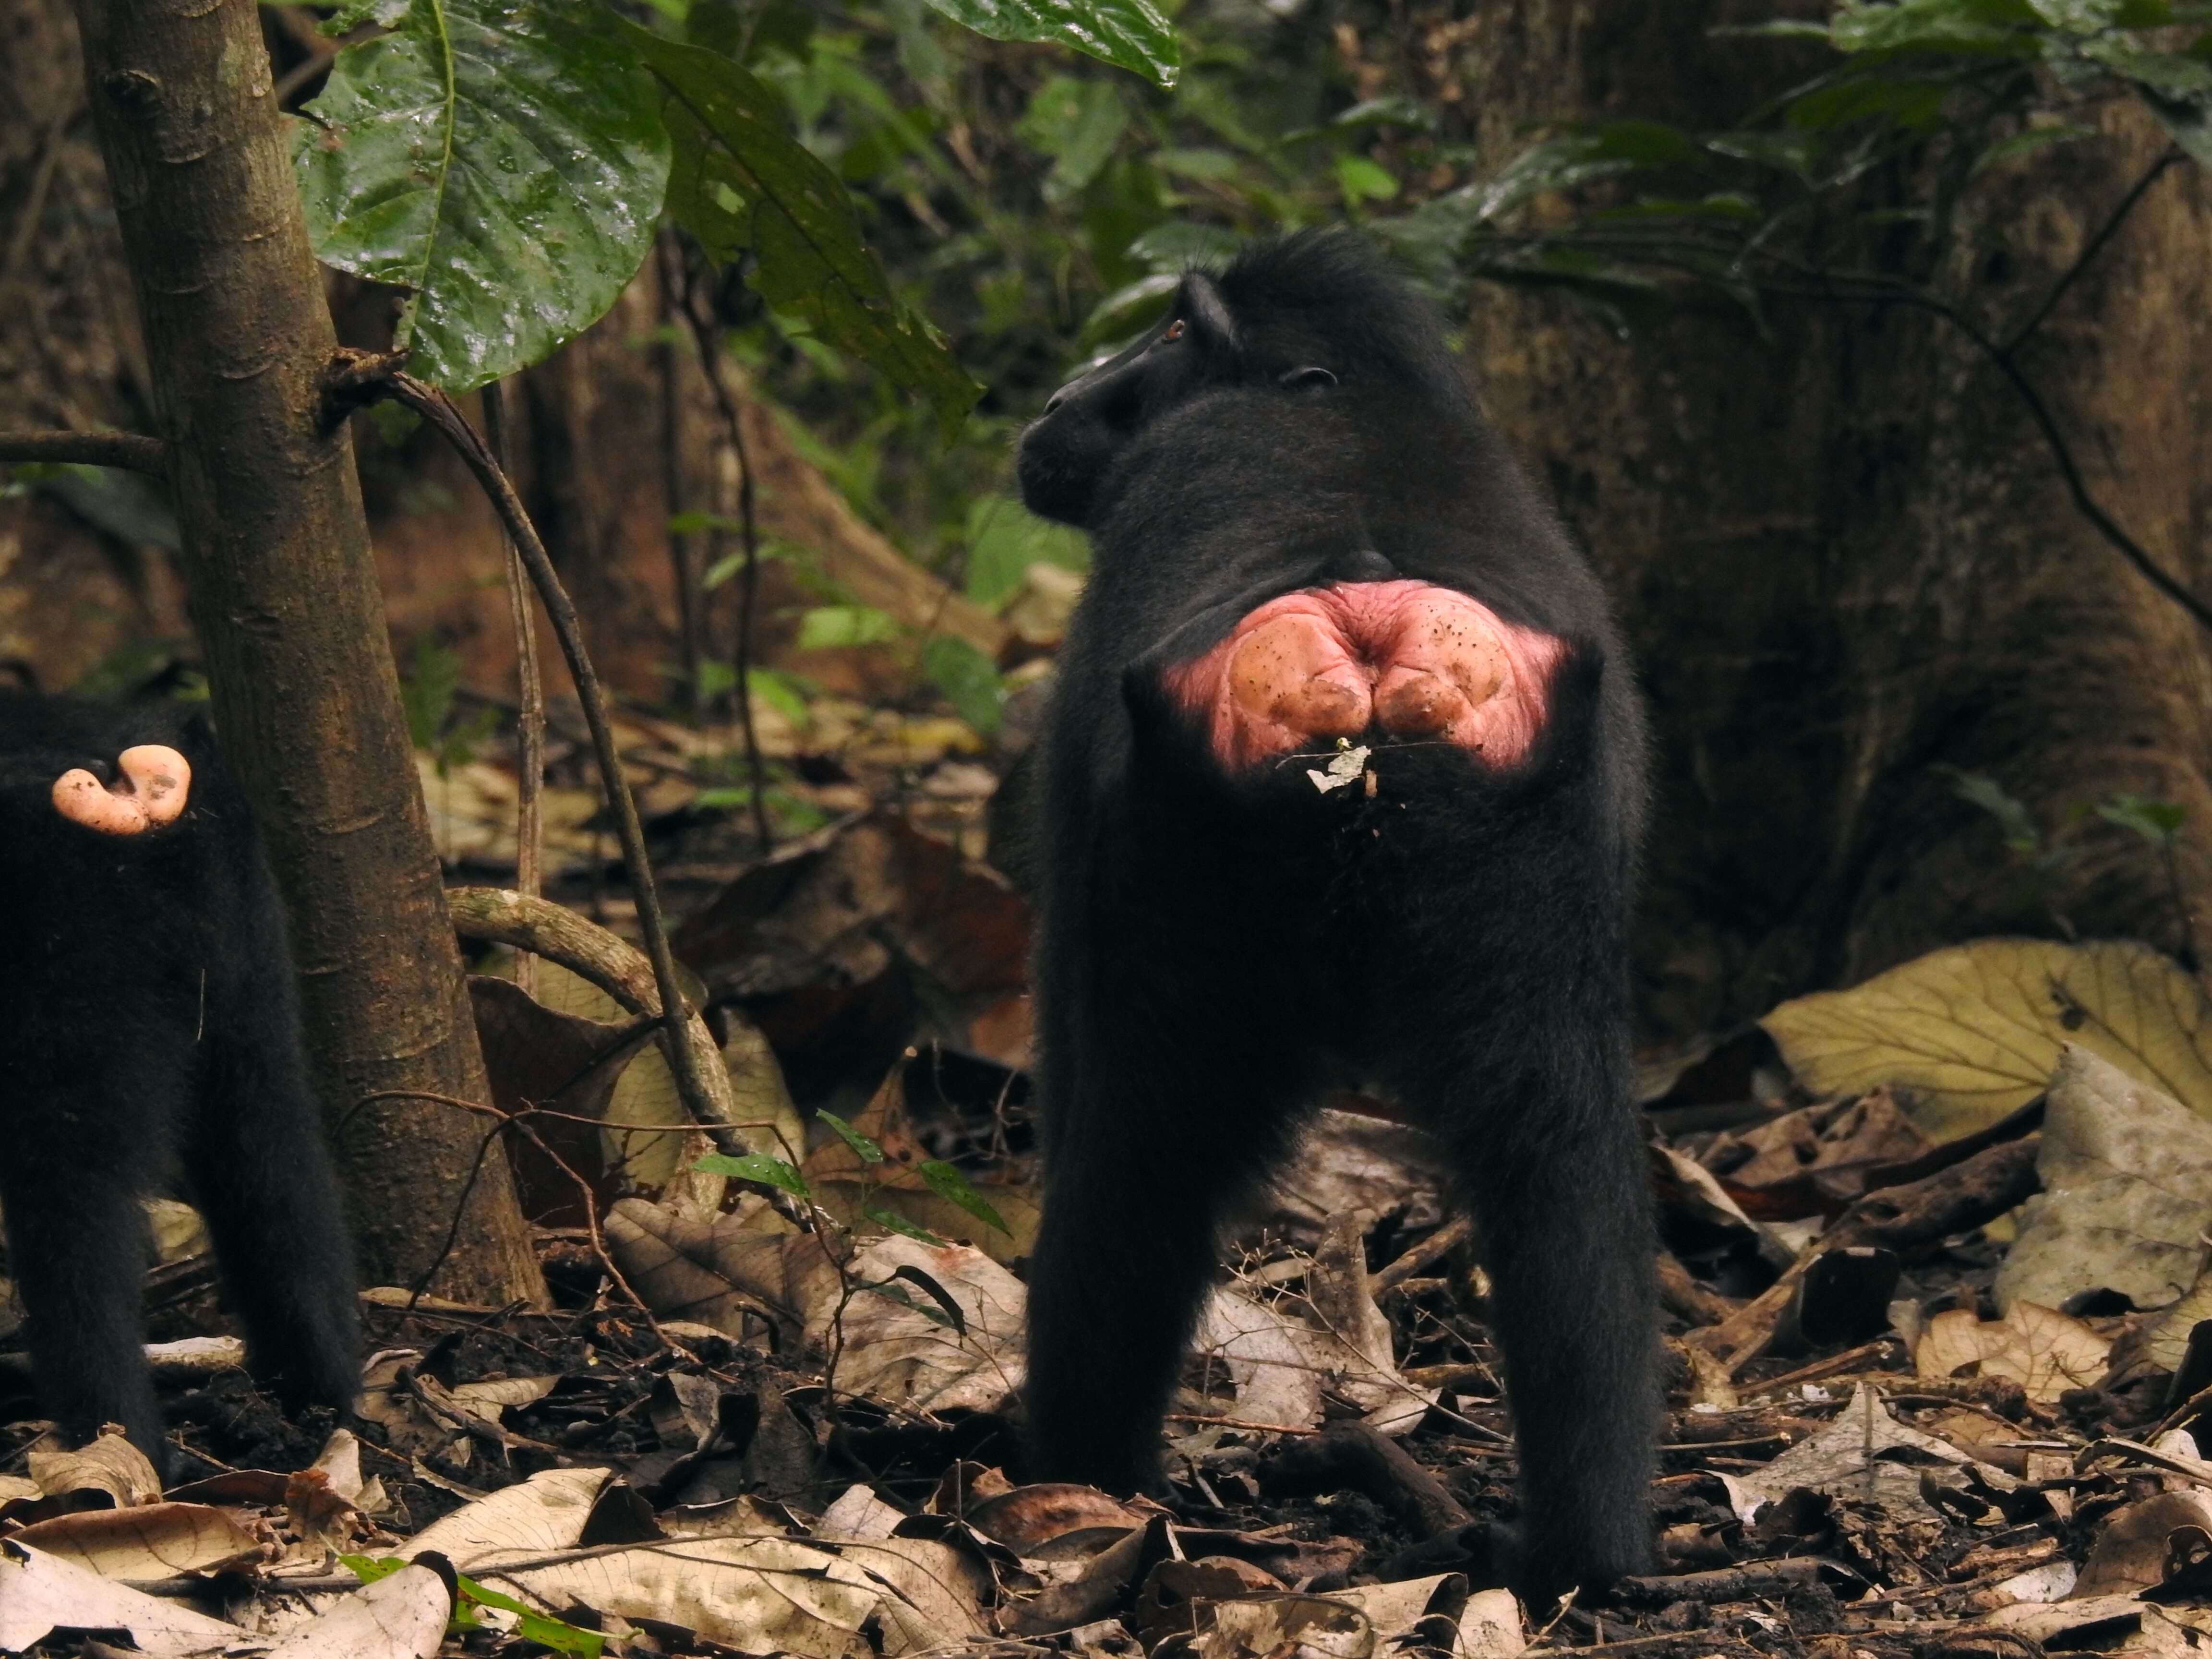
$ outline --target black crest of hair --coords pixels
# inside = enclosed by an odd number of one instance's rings
[[[80,1439],[114,1421],[161,1467],[166,1463],[161,1421],[143,1351],[143,1285],[151,1246],[141,1198],[175,1190],[200,1207],[218,1255],[228,1305],[245,1326],[250,1366],[290,1402],[349,1409],[359,1382],[356,1284],[335,1176],[305,1057],[294,972],[276,890],[240,791],[222,766],[208,720],[180,703],[115,704],[0,690],[0,1049],[9,1059],[0,1103],[0,1200],[37,1382],[49,1413]],[[110,782],[124,750],[158,743],[178,750],[193,769],[185,810],[173,823],[132,836],[106,835],[61,817],[52,800],[55,781],[76,767]]]
[[[1478,409],[1431,308],[1359,240],[1321,232],[1261,244],[1216,273],[1191,271],[1158,327],[1060,391],[1021,441],[1018,473],[1032,509],[1090,532],[1094,560],[1029,765],[1046,1196],[1030,1288],[1030,1475],[1132,1490],[1158,1480],[1161,1422],[1214,1270],[1223,1222],[1282,1163],[1315,1104],[1346,1085],[1384,1091],[1437,1133],[1480,1224],[1520,1448],[1522,1497],[1513,1578],[1527,1595],[1597,1585],[1647,1565],[1658,1356],[1648,1174],[1632,1086],[1624,940],[1643,811],[1643,725],[1630,667],[1595,574]],[[1316,790],[1311,755],[1231,772],[1162,690],[1162,670],[1201,653],[1260,604],[1302,588],[1401,578],[1451,588],[1565,644],[1535,746],[1516,763],[1489,768],[1451,744],[1368,735],[1376,789]]]

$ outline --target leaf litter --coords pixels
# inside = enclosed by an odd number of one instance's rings
[[[1414,1651],[1488,1659],[1549,1650],[1868,1659],[1980,1659],[2054,1650],[2179,1653],[2212,1637],[2212,1465],[2195,1437],[2212,1404],[2212,1297],[2204,1276],[2212,1176],[2193,1079],[2203,1009],[2133,948],[2034,946],[2030,972],[2014,950],[1918,965],[1769,1017],[1789,1071],[1755,1066],[1724,1127],[1685,1129],[1664,1089],[1652,1101],[1671,1389],[1650,1501],[1661,1551],[1652,1574],[1525,1610],[1488,1573],[1489,1529],[1513,1515],[1511,1419],[1488,1332],[1479,1230],[1449,1219],[1436,1153],[1375,1103],[1345,1098],[1321,1115],[1281,1195],[1239,1231],[1171,1407],[1164,1489],[1142,1498],[1020,1481],[1021,1250],[997,1233],[1034,1219],[1033,1148],[1003,1074],[987,1097],[915,1049],[868,1101],[770,1181],[726,1178],[714,1208],[677,1171],[659,1188],[616,1159],[603,1171],[605,1262],[557,1225],[543,1237],[562,1305],[542,1313],[468,1308],[376,1291],[358,1434],[282,1418],[222,1353],[171,1365],[185,1482],[167,1490],[119,1436],[73,1452],[24,1423],[0,1492],[0,1647],[93,1626],[156,1653],[788,1653],[835,1659],[961,1653],[1362,1659]],[[605,1078],[568,1099],[605,1104]]]

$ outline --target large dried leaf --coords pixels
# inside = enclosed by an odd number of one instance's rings
[[[1025,1291],[1008,1270],[972,1246],[933,1246],[893,1234],[866,1244],[848,1265],[848,1274],[857,1284],[884,1288],[843,1298],[840,1286],[813,1282],[827,1291],[807,1313],[809,1348],[819,1352],[837,1352],[836,1385],[840,1391],[862,1395],[895,1410],[927,1412],[993,1409],[1020,1385],[1024,1374]],[[957,1328],[933,1296],[900,1274],[922,1274],[959,1307],[961,1328]]]
[[[1971,1310],[1954,1309],[1934,1316],[1914,1349],[1916,1371],[1922,1376],[1945,1377],[1961,1376],[2007,1377],[2021,1382],[2031,1400],[2054,1403],[2069,1389],[2094,1387],[2105,1374],[2111,1344],[2075,1319],[2048,1307],[2018,1300],[2001,1321],[1983,1322]]]
[[[690,1529],[684,1536],[537,1567],[507,1565],[542,1559],[573,1549],[607,1475],[604,1470],[552,1470],[467,1505],[410,1540],[410,1553],[438,1549],[462,1572],[551,1610],[577,1605],[623,1618],[658,1620],[750,1652],[783,1652],[823,1659],[880,1654],[886,1659],[985,1635],[978,1602],[985,1584],[981,1563],[943,1542],[917,1538],[809,1540],[784,1535],[780,1525],[738,1505],[721,1533]]]
[[[2212,1126],[2183,1109],[2172,1097],[2130,1079],[2095,1054],[2069,1045],[2052,1079],[2037,1164],[2044,1190],[2022,1206],[2021,1231],[1997,1273],[1993,1291],[2002,1309],[2021,1300],[2056,1307],[2081,1292],[2101,1289],[2124,1293],[2138,1310],[2164,1307],[2179,1299],[2196,1280],[2205,1252],[2201,1240],[2212,1215]]]
[[[1861,1382],[1843,1412],[1829,1425],[1740,1480],[1747,1492],[1763,1502],[1778,1502],[1790,1490],[1802,1487],[1847,1500],[1870,1500],[1882,1504],[1894,1515],[1928,1512],[1929,1506],[1921,1493],[1921,1471],[1932,1465],[1967,1463],[1970,1458],[1948,1443],[1896,1421],[1877,1390]]]
[[[162,1502],[117,1509],[82,1510],[33,1523],[14,1534],[16,1540],[60,1559],[70,1559],[108,1578],[154,1580],[258,1560],[264,1541],[240,1524],[234,1512],[205,1503]]]
[[[225,1653],[235,1644],[251,1643],[251,1635],[238,1626],[200,1614],[175,1599],[155,1597],[104,1578],[83,1566],[9,1540],[0,1544],[0,1650],[15,1654],[27,1650],[58,1628],[126,1632],[138,1651],[151,1656],[197,1656]]]
[[[2131,1078],[2168,1093],[2201,1116],[2212,1117],[2212,1006],[2195,981],[2172,961],[2137,943],[2103,942],[2076,945],[2027,939],[1990,939],[1936,951],[1844,991],[1816,994],[1783,1004],[1761,1021],[1800,1079],[1821,1092],[1852,1094],[1893,1084],[1912,1091],[1911,1115],[1923,1132],[1942,1143],[1990,1126],[2043,1091],[2065,1042],[2075,1042],[2102,1056]]]

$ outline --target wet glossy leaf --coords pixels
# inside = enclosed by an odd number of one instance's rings
[[[958,1167],[946,1162],[928,1159],[919,1165],[920,1171],[933,1191],[1003,1234],[1011,1231],[993,1206],[978,1194]]]
[[[994,40],[1042,42],[1061,46],[1143,76],[1163,88],[1174,86],[1180,70],[1179,50],[1171,24],[1146,0],[927,0],[935,10],[978,33]]]
[[[833,1130],[851,1151],[866,1164],[878,1164],[884,1162],[884,1156],[882,1147],[873,1139],[856,1128],[844,1118],[835,1113],[823,1109],[817,1111],[818,1118]],[[864,1213],[872,1213],[864,1206]]]
[[[860,1214],[889,1231],[929,1245],[942,1246],[947,1242],[872,1200],[866,1200],[860,1206]]]
[[[295,127],[294,155],[315,252],[327,264],[414,293],[398,337],[415,349],[412,371],[453,392],[468,389],[540,360],[605,313],[637,270],[652,241],[668,176],[671,151],[651,83],[598,12],[536,0],[401,0],[378,11],[392,32],[340,50],[325,89]]]
[[[920,317],[896,300],[882,265],[865,242],[849,193],[835,172],[792,137],[776,92],[738,64],[717,52],[668,40],[625,21],[617,25],[662,89],[661,112],[675,149],[668,209],[718,264],[751,253],[746,281],[773,308],[805,320],[823,341],[868,363],[900,387],[927,400],[947,434],[956,429],[981,392]]]
[[[768,1184],[803,1200],[812,1197],[808,1184],[795,1168],[781,1159],[757,1153],[734,1157],[712,1152],[696,1160],[692,1167],[698,1171]]]

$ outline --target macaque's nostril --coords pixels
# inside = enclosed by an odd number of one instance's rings
[[[1049,415],[1066,400],[1071,388],[1064,386],[1054,392],[1044,407],[1044,413]]]

